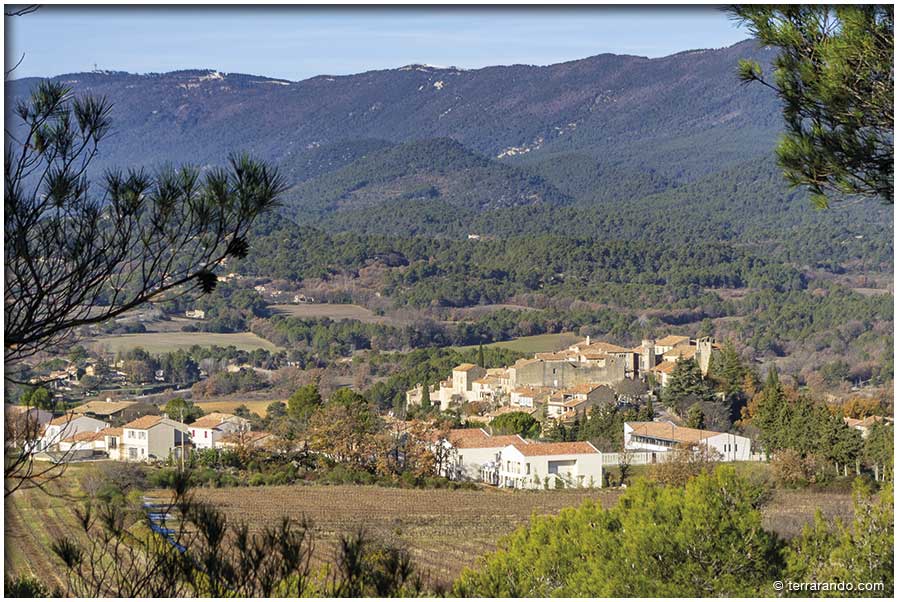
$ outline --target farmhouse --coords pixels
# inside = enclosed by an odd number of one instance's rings
[[[181,450],[188,444],[187,426],[165,417],[159,416],[144,416],[123,426],[123,434],[121,446],[121,459],[128,461],[145,461],[162,460],[171,456],[180,457]]]
[[[602,453],[589,442],[580,441],[561,443],[512,443],[501,450],[497,464],[497,478],[499,487],[521,489],[541,489],[546,487],[553,488],[558,486],[571,487],[601,487],[603,476]]]
[[[226,434],[245,431],[249,431],[251,427],[249,421],[243,418],[227,413],[212,412],[189,425],[190,435],[194,445],[198,449],[203,449],[216,447],[216,442]]]
[[[625,422],[624,427],[624,448],[630,451],[641,451],[664,452],[676,447],[688,446],[695,447],[702,445],[719,453],[721,461],[751,461],[751,440],[746,437],[733,434],[677,426],[670,422]]]

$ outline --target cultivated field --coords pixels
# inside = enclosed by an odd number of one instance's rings
[[[483,347],[500,347],[527,354],[556,351],[567,347],[574,343],[578,342],[584,338],[574,333],[568,332],[567,333],[549,334],[537,335],[517,338],[509,341],[498,342],[485,345]],[[477,348],[477,345],[463,346],[456,348],[463,351]]]
[[[431,577],[443,581],[452,581],[464,567],[474,564],[479,556],[495,549],[498,540],[529,520],[533,514],[554,514],[566,507],[577,506],[585,500],[598,497],[606,507],[614,504],[621,490],[586,491],[581,490],[514,492],[491,489],[466,491],[394,489],[371,486],[334,486],[296,485],[274,487],[198,490],[198,495],[214,504],[235,519],[246,521],[255,529],[274,524],[284,514],[296,519],[305,516],[311,519],[319,531],[321,542],[318,553],[320,559],[330,560],[333,544],[342,533],[361,527],[389,541],[398,541],[409,547],[416,561]],[[852,514],[851,495],[846,493],[815,493],[800,491],[777,491],[764,511],[765,526],[786,537],[796,536],[819,508],[830,522],[835,516],[849,521]]]
[[[486,490],[468,491],[399,489],[374,486],[339,486],[296,485],[252,488],[197,489],[197,496],[212,503],[231,517],[248,522],[255,528],[274,524],[285,514],[296,519],[306,516],[314,523],[320,539],[316,552],[320,560],[332,560],[332,546],[339,536],[360,527],[386,541],[398,541],[409,547],[416,562],[433,578],[443,581],[452,581],[465,566],[472,564],[480,555],[494,549],[498,539],[527,522],[532,515],[554,513],[597,496],[611,505],[619,494],[612,491],[599,492],[580,490],[517,492]]]
[[[86,465],[71,465],[66,471],[62,478],[51,481],[46,487],[48,494],[36,488],[17,491],[5,499],[4,562],[6,576],[34,575],[51,588],[55,586],[64,587],[64,566],[51,550],[51,543],[65,536],[81,541],[84,536],[73,509],[80,506],[79,500],[82,493],[78,484],[78,476]]]
[[[269,308],[277,313],[299,318],[329,318],[333,320],[356,320],[369,323],[380,323],[395,322],[395,320],[385,316],[378,316],[368,309],[357,305],[349,304],[310,303],[306,304],[289,304],[273,305]]]
[[[266,410],[267,406],[275,401],[282,401],[286,403],[285,399],[279,400],[227,400],[205,401],[196,401],[195,404],[201,408],[205,413],[216,412],[232,413],[238,406],[243,405],[247,406],[251,412],[255,412],[262,417],[266,417]]]
[[[187,349],[194,345],[199,345],[205,347],[216,345],[222,347],[233,346],[240,350],[251,351],[260,348],[275,352],[279,349],[276,345],[252,333],[241,333],[169,332],[151,333],[142,333],[106,336],[91,340],[88,344],[95,349],[114,353],[140,347],[149,352],[155,354],[173,351],[180,349]]]

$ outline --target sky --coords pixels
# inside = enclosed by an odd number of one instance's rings
[[[48,76],[99,69],[146,73],[198,68],[299,80],[318,75],[342,75],[418,63],[469,68],[518,63],[544,65],[605,53],[659,57],[690,49],[724,47],[750,37],[725,15],[711,6],[631,8],[600,7],[546,8],[336,8],[288,7],[254,8],[94,7],[46,6],[33,14],[5,19],[7,69],[26,54],[13,77]]]

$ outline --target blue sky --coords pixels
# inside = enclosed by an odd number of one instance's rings
[[[279,7],[245,9],[221,7],[183,8],[162,7],[136,8],[48,6],[30,15],[6,20],[6,65],[27,53],[14,77],[58,75],[97,68],[145,73],[190,68],[207,68],[297,80],[321,74],[339,75],[416,63],[473,68],[499,64],[523,63],[544,65],[608,52],[658,57],[689,49],[728,46],[749,36],[712,6],[639,8],[583,7],[561,9],[409,8],[376,9]]]

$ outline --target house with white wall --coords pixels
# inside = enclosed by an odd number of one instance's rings
[[[696,447],[702,445],[718,453],[721,461],[748,461],[752,459],[750,439],[736,434],[681,427],[665,421],[653,422],[625,422],[624,427],[624,448],[630,451],[646,451],[661,452],[684,446]]]
[[[577,441],[578,442],[511,444],[500,451],[498,471],[498,485],[503,488],[532,489],[554,488],[558,486],[569,487],[601,487],[603,478],[602,453],[589,442]]]
[[[196,449],[216,448],[216,442],[226,434],[252,430],[250,423],[247,419],[226,413],[213,412],[198,419],[189,425],[190,437]]]
[[[58,450],[61,442],[79,433],[94,433],[109,427],[108,423],[87,416],[68,413],[48,421],[35,451]]]
[[[474,480],[481,480],[484,466],[498,462],[498,456],[502,449],[511,444],[525,445],[529,443],[519,435],[491,435],[486,430],[479,428],[451,429],[445,438],[444,443],[450,449],[450,457],[444,472],[446,476],[455,480],[469,481]]]
[[[181,450],[190,445],[188,435],[188,427],[183,424],[162,416],[144,416],[122,426],[123,433],[120,451],[122,460],[143,462],[164,460],[171,456],[180,458]]]

